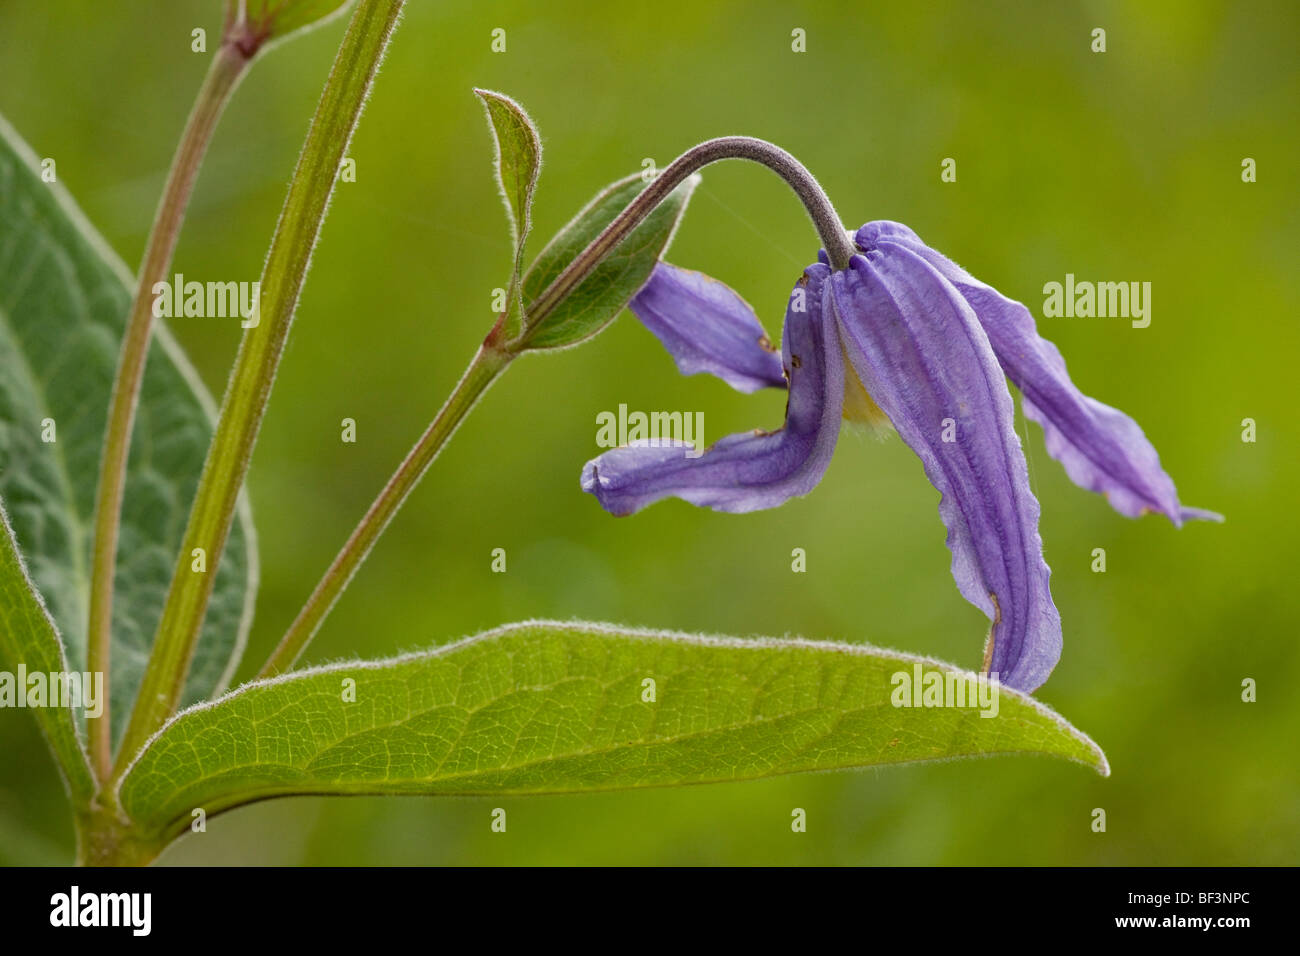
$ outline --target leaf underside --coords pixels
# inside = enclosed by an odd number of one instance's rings
[[[1104,756],[1091,740],[1032,698],[1000,687],[998,715],[984,718],[976,707],[900,708],[891,705],[892,676],[920,664],[926,672],[971,676],[944,664],[863,646],[796,641],[747,641],[577,623],[539,621],[514,625],[433,650],[380,662],[335,664],[244,686],[213,704],[202,704],[173,718],[142,752],[120,787],[121,806],[144,831],[171,836],[188,826],[194,807],[211,814],[243,803],[290,794],[518,794],[590,791],[742,780],[781,774],[1019,752],[1060,756],[1108,773]]]
[[[87,611],[94,500],[110,395],[133,284],[130,274],[88,223],[60,184],[41,181],[39,160],[7,122],[0,118],[0,488],[20,549],[63,641],[70,668],[86,668]],[[116,573],[111,658],[114,736],[123,728],[148,656],[211,434],[214,409],[211,397],[163,323],[157,319],[144,377],[129,460]],[[185,702],[203,699],[223,689],[238,660],[251,619],[257,577],[254,533],[246,498],[242,497],[185,690]],[[53,419],[55,441],[43,441],[44,419]],[[57,166],[60,177],[72,171]]]

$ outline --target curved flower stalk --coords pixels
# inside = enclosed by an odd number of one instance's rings
[[[1157,453],[1132,418],[1081,393],[1070,379],[1058,349],[1038,335],[1028,310],[965,272],[900,223],[870,222],[855,233],[855,252],[844,269],[833,270],[825,254],[798,279],[787,308],[782,347],[783,382],[770,375],[772,357],[757,318],[739,297],[707,277],[663,263],[629,306],[671,352],[683,372],[707,370],[744,391],[757,383],[787,385],[789,394],[785,425],[780,430],[728,436],[696,458],[685,444],[637,441],[587,462],[580,484],[614,515],[628,515],[670,495],[723,512],[744,512],[773,507],[812,490],[829,465],[843,418],[888,421],[921,460],[929,480],[942,494],[940,506],[958,590],[993,621],[983,668],[1013,688],[1032,692],[1048,678],[1061,653],[1061,623],[1051,595],[1038,527],[1039,506],[1030,486],[1006,377],[1022,389],[1026,415],[1045,427],[1048,449],[1078,486],[1105,494],[1112,507],[1128,517],[1155,511],[1175,522],[1220,516],[1180,505],[1172,479],[1161,469]]]

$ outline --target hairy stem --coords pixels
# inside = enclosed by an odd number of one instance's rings
[[[581,283],[621,240],[640,224],[679,184],[703,167],[725,159],[745,159],[761,164],[774,171],[791,186],[800,199],[813,222],[834,268],[845,270],[854,251],[852,243],[829,199],[811,173],[788,152],[764,140],[741,136],[727,136],[706,141],[686,151],[661,172],[555,279],[534,301],[528,311],[527,321],[531,325],[539,321]],[[527,340],[527,331],[520,338]]]
[[[76,863],[80,866],[146,866],[154,860],[166,846],[164,841],[146,838],[136,833],[114,808],[96,805],[77,812],[75,819],[76,845]]]
[[[110,659],[113,590],[121,511],[132,429],[153,327],[153,287],[169,269],[198,171],[219,119],[254,55],[228,38],[214,54],[175,153],[147,243],[127,323],[111,397],[95,505],[88,629],[88,670],[103,674],[105,703],[100,716],[87,719],[92,765],[99,779],[106,779],[111,766]]]
[[[360,0],[353,13],[320,100],[278,222],[262,276],[259,323],[245,332],[223,401],[216,429],[203,469],[153,647],[114,769],[119,778],[141,746],[175,711],[201,629],[219,563],[310,260],[337,176],[379,65],[405,0]],[[191,572],[191,553],[202,548],[208,559],[206,572]]]
[[[514,356],[485,343],[476,354],[458,384],[432,422],[399,466],[358,524],[257,676],[263,678],[289,669],[305,648],[334,604],[391,520],[460,424],[494,380],[508,365]]]

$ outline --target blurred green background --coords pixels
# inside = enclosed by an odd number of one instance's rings
[[[476,84],[518,97],[541,127],[546,149],[532,253],[603,184],[716,134],[758,134],[791,150],[819,177],[848,223],[895,218],[1035,313],[1085,391],[1134,415],[1158,448],[1186,503],[1226,513],[1225,526],[1126,520],[1069,482],[1029,425],[1027,450],[1065,635],[1064,658],[1039,696],[1104,746],[1114,769],[1109,780],[1064,762],[1017,757],[639,793],[518,799],[287,799],[232,812],[169,849],[163,863],[1048,864],[1295,864],[1300,853],[1297,381],[1300,225],[1296,201],[1300,11],[1294,3],[699,4],[451,3],[411,0],[353,144],[359,179],[336,190],[250,473],[263,576],[245,677],[269,651],[365,507],[440,403],[492,321],[490,291],[505,282],[509,251]],[[519,361],[467,422],[376,549],[309,651],[312,662],[422,648],[525,616],[581,617],[655,627],[865,641],[978,666],[987,622],[953,587],[935,493],[905,445],[846,430],[827,477],[812,495],[774,511],[737,518],[667,501],[631,519],[612,519],[577,488],[581,465],[595,454],[595,414],[615,408],[704,410],[708,438],[781,421],[784,395],[741,396],[705,377],[682,378],[648,332],[627,315],[585,348]],[[219,0],[0,1],[0,106],[132,268],[138,262],[171,152],[207,59],[189,51],[193,27],[219,33]],[[190,278],[257,278],[289,176],[344,23],[338,21],[270,52],[247,77],[215,136],[174,265]],[[789,289],[818,246],[797,202],[768,171],[735,163],[709,169],[668,257],[726,280],[753,304],[775,336]],[[0,711],[0,862],[68,862],[73,840],[61,786],[28,714]],[[1151,281],[1154,320],[1141,331],[1118,319],[1041,319],[1044,282],[1078,279]],[[237,323],[184,318],[171,325],[218,396],[237,344]],[[508,807],[509,833],[490,833],[489,811]],[[357,444],[339,442],[341,418],[358,420]],[[508,550],[508,574],[489,573],[494,547]],[[808,573],[790,573],[794,546],[808,551]],[[1090,832],[1092,808],[1107,809],[1108,833]],[[808,810],[807,833],[789,831],[794,806]],[[1242,157],[1258,161],[1258,183],[1241,182]],[[1244,677],[1258,680],[1258,703],[1240,702]],[[1107,30],[1107,53],[1090,52],[1092,28]],[[956,158],[957,182],[940,182],[942,158]],[[1096,547],[1108,551],[1107,573],[1089,571]],[[507,30],[507,53],[488,48],[495,27]],[[791,52],[793,28],[807,30],[807,53]],[[1258,442],[1240,440],[1245,417],[1258,422]]]

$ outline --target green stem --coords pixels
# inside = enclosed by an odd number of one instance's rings
[[[103,674],[105,704],[99,717],[87,719],[92,764],[100,780],[107,778],[111,763],[111,727],[109,707],[110,659],[113,589],[122,502],[133,423],[153,326],[153,285],[166,278],[197,175],[218,120],[253,58],[234,43],[227,41],[215,52],[178,145],[148,239],[122,345],[111,399],[95,505],[88,629],[88,670]]]
[[[217,426],[203,469],[159,627],[114,770],[118,779],[143,744],[175,711],[199,635],[217,569],[311,257],[341,163],[403,5],[403,0],[361,0],[353,13],[322,94],[275,231],[261,281],[260,321],[245,333],[223,401]],[[208,558],[206,572],[191,572],[191,553],[201,547]]]
[[[76,862],[78,866],[145,866],[152,862],[166,846],[166,840],[144,838],[133,828],[114,807],[93,803],[75,814]]]
[[[310,641],[361,563],[365,560],[376,541],[462,421],[494,380],[508,365],[514,356],[485,343],[479,350],[439,412],[364,515],[257,677],[268,677],[290,668]]]

